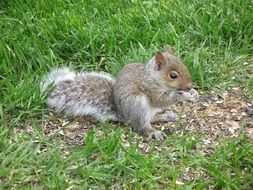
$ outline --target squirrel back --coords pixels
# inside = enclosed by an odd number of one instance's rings
[[[54,86],[49,94],[46,101],[47,105],[52,108],[58,113],[63,113],[69,116],[79,116],[88,115],[100,120],[108,120],[117,121],[119,120],[113,102],[112,93],[115,82],[115,80],[110,74],[102,72],[90,72],[76,73],[72,71],[68,68],[53,68],[49,73],[41,82],[41,90],[45,91],[52,82]]]

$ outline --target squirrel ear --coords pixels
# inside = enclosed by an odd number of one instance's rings
[[[173,51],[172,47],[170,45],[166,45],[165,48],[168,53],[173,55],[174,54]]]
[[[155,63],[156,68],[158,71],[162,69],[162,68],[166,63],[165,59],[162,53],[161,52],[157,52],[156,56],[155,57],[156,65]]]

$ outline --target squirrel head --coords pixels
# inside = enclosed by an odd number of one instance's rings
[[[166,48],[165,46],[166,50],[165,52],[158,52],[155,56],[155,67],[156,71],[158,71],[160,76],[164,79],[164,82],[166,86],[173,88],[179,91],[190,91],[192,88],[192,83],[190,74],[188,69],[178,58],[174,56],[171,46],[167,45]]]

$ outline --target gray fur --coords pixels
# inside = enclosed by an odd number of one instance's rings
[[[50,82],[54,82],[55,87],[49,95],[47,99],[47,105],[52,108],[58,113],[63,113],[70,116],[80,116],[87,115],[92,116],[97,119],[104,120],[110,120],[117,121],[119,120],[113,103],[112,96],[112,92],[115,81],[112,76],[106,73],[100,72],[93,72],[75,73],[67,68],[60,68],[56,69],[53,69],[44,79],[41,84],[42,91],[50,84]]]

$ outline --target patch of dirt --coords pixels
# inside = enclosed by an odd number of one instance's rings
[[[199,133],[204,134],[205,138],[202,139],[202,144],[206,148],[204,151],[207,156],[211,154],[213,149],[219,144],[218,137],[230,137],[235,138],[237,137],[242,133],[248,134],[250,143],[253,143],[253,103],[251,100],[244,98],[240,95],[241,89],[239,88],[233,88],[219,95],[213,92],[205,93],[200,93],[200,98],[198,102],[194,103],[185,103],[172,107],[172,110],[176,112],[180,115],[179,121],[172,123],[165,123],[154,125],[155,128],[161,130],[169,136],[172,132],[182,136],[185,132],[190,133]],[[96,127],[97,135],[102,135],[102,130],[99,126],[99,123],[91,117],[84,117],[73,119],[51,113],[48,120],[42,122],[43,133],[48,136],[53,138],[58,137],[67,145],[79,145],[83,144],[87,133],[86,132]],[[16,133],[19,134],[25,130],[28,134],[33,135],[34,131],[33,127],[28,124],[30,123],[20,123],[16,129]],[[148,154],[148,146],[144,139],[141,149],[144,154]],[[113,130],[118,127],[128,128],[122,125],[124,124],[114,123],[113,122],[111,130]],[[122,134],[122,142],[127,146],[129,146],[126,135]],[[136,138],[142,138],[138,134],[134,134],[133,141]]]

